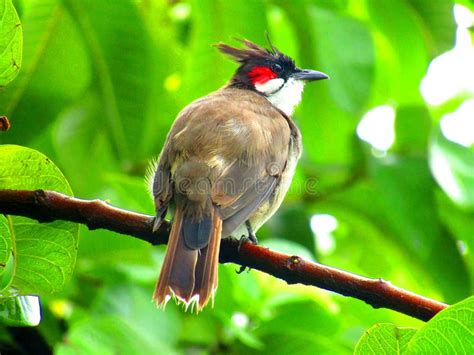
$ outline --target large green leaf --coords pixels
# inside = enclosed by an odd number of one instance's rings
[[[58,343],[55,349],[55,353],[61,355],[84,354],[128,354],[151,353],[157,353],[161,350],[168,354],[171,349],[164,344],[156,342],[150,343],[143,340],[141,334],[136,332],[126,321],[115,315],[87,319],[71,328],[68,334],[67,343]]]
[[[24,33],[24,48],[22,69],[16,80],[6,87],[0,95],[0,105],[10,119],[12,126],[8,134],[0,136],[0,141],[25,145],[30,144],[54,122],[54,117],[78,95],[89,83],[91,79],[90,67],[84,45],[72,19],[57,0],[33,0],[25,2],[23,7],[22,22]]]
[[[458,247],[467,265],[467,269],[469,270],[471,279],[471,294],[474,286],[474,253],[472,252],[474,249],[474,213],[462,210],[451,201],[448,196],[441,191],[437,191],[437,205],[442,223],[447,227],[457,240]]]
[[[67,177],[70,184],[75,192],[85,198],[97,198],[105,183],[104,174],[119,170],[119,162],[113,151],[113,144],[108,138],[107,127],[101,122],[99,101],[92,91],[84,96],[77,102],[59,115],[52,130],[52,140],[55,156],[55,161]],[[91,157],[101,157],[98,159],[91,159]],[[109,199],[108,195],[103,198]]]
[[[416,329],[406,328],[400,328],[392,324],[383,323],[377,324],[365,332],[364,336],[359,341],[354,351],[354,355],[367,355],[372,354],[376,355],[401,354],[406,351],[408,343],[416,332]]]
[[[474,351],[474,296],[453,305],[438,314],[422,327],[418,330],[410,328],[406,328],[398,327],[392,324],[378,324],[369,329],[359,341],[355,349],[354,354],[358,355],[373,354],[392,355],[399,354],[472,354]]]
[[[6,217],[0,214],[0,289],[5,288],[10,282],[13,276],[13,269],[12,246],[12,242],[11,233],[9,227],[8,221]]]
[[[0,255],[7,255],[14,260],[6,263],[13,262],[13,275],[0,291],[3,295],[52,293],[61,290],[69,280],[73,271],[75,262],[78,242],[78,226],[74,223],[59,221],[42,224],[24,217],[14,216],[7,216],[8,229],[1,239],[8,241],[1,244],[8,249],[0,250]],[[66,180],[57,167],[46,157],[40,153],[31,149],[12,145],[2,145],[0,149],[0,189],[49,189],[72,195],[71,190]],[[1,230],[5,232],[5,220]]]
[[[258,352],[265,354],[289,354],[293,353],[304,354],[327,354],[336,353],[340,354],[349,353],[349,349],[339,342],[330,341],[340,329],[339,320],[329,313],[327,309],[313,300],[305,297],[293,297],[287,302],[281,299],[266,309],[269,315],[263,319],[255,330],[255,334],[259,337],[264,345]]]
[[[20,69],[22,60],[22,46],[23,42],[22,33],[22,29],[20,21],[11,0],[0,0],[0,88],[12,81],[17,75]]]
[[[423,33],[431,51],[430,56],[434,57],[442,53],[451,49],[454,45],[456,25],[454,20],[453,11],[454,2],[451,0],[411,0],[408,1],[418,14],[418,18],[423,25],[424,29]]]
[[[429,44],[425,40],[425,30],[420,15],[406,2],[395,2],[387,0],[379,1],[366,1],[371,23],[374,27],[373,34],[376,45],[377,61],[376,90],[375,95],[384,95],[377,99],[386,102],[388,98],[396,99],[398,103],[411,104],[420,102],[421,98],[419,90],[420,81],[425,74],[429,59],[428,48]]]
[[[428,354],[432,353],[449,354],[474,354],[474,296],[473,296],[442,311],[431,320],[413,336],[408,345],[408,353],[413,354]]]
[[[405,106],[397,107],[397,110],[395,122],[395,145],[390,149],[404,154],[408,153],[425,154],[428,147],[428,143],[431,125],[431,118],[427,108],[423,105],[419,105],[415,106]]]
[[[134,149],[140,145],[143,129],[143,117],[147,111],[147,107],[151,84],[149,79],[151,74],[151,49],[148,34],[135,5],[130,0],[108,1],[74,0],[66,0],[66,4],[77,24],[87,45],[96,77],[105,119],[119,157],[126,162],[130,162]]]
[[[376,194],[380,202],[382,218],[411,254],[416,256],[419,261],[423,263],[437,281],[439,288],[444,294],[448,302],[454,302],[468,295],[470,290],[467,271],[454,241],[442,226],[438,219],[434,218],[437,214],[434,197],[434,184],[429,172],[425,159],[396,156],[385,159],[373,159],[372,164],[373,177],[376,185]],[[450,266],[448,273],[445,267],[448,262]]]
[[[25,8],[22,18],[22,25],[25,38],[23,52],[23,69],[17,79],[13,84],[6,88],[0,97],[0,106],[4,109],[6,114],[10,115],[18,103],[32,76],[37,68],[39,62],[55,29],[59,15],[57,0],[47,0],[43,1],[37,0],[31,0]]]
[[[366,26],[356,19],[347,16],[343,16],[327,10],[311,6],[309,13],[316,36],[316,44],[318,56],[318,62],[331,78],[329,85],[329,92],[333,100],[343,109],[352,113],[360,112],[369,99],[374,73],[374,49],[371,36]]]
[[[151,298],[150,293],[142,288],[135,285],[125,283],[108,286],[93,305],[94,317],[86,318],[73,324],[69,332],[67,344],[59,346],[57,350],[58,354],[76,354],[77,352],[109,354],[120,353],[170,353],[175,351],[174,346],[177,341],[180,322],[175,309],[168,309],[164,312],[157,309]]]

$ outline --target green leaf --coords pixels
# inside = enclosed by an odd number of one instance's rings
[[[356,346],[354,355],[377,354],[387,355],[396,354],[472,354],[474,351],[474,295],[444,310],[438,314],[422,327],[418,330],[410,328],[403,328],[390,324],[381,323],[374,326],[367,331],[360,339]]]
[[[14,83],[5,89],[0,98],[0,107],[4,108],[6,114],[10,115],[18,103],[38,65],[45,50],[57,23],[59,12],[57,6],[58,0],[30,0],[25,8],[22,18],[22,25],[25,39],[23,51],[23,69]]]
[[[146,114],[151,85],[149,78],[152,72],[151,67],[151,48],[149,44],[149,35],[135,5],[127,0],[120,0],[112,2],[104,1],[92,1],[66,0],[66,4],[81,32],[88,48],[94,70],[97,75],[97,86],[99,90],[105,118],[117,152],[120,158],[126,162],[130,161],[135,148],[140,146],[144,123],[143,118]]]
[[[21,24],[16,11],[11,1],[12,0],[0,0],[0,88],[13,80],[17,75],[20,69],[22,61],[22,54],[23,36]]]
[[[14,263],[14,274],[7,286],[0,290],[2,294],[29,294],[50,293],[60,291],[71,277],[75,264],[78,240],[78,228],[77,224],[61,221],[41,224],[28,218],[17,216],[7,216],[8,226],[8,233],[2,239],[8,238],[10,241],[2,243],[6,249],[0,250],[0,255],[13,253]],[[46,157],[40,153],[31,149],[12,145],[2,145],[0,149],[0,189],[46,189],[58,191],[71,195],[72,192],[65,178],[56,166]],[[5,220],[1,229],[5,232]]]
[[[374,62],[375,58],[373,42],[367,27],[361,22],[356,19],[338,14],[321,8],[312,7],[309,12],[315,32],[319,62],[323,71],[328,73],[331,79],[328,85],[331,97],[341,108],[352,113],[359,112],[369,99],[374,73]]]
[[[117,282],[113,285],[107,286],[93,306],[91,311],[95,316],[86,318],[72,324],[67,336],[68,343],[57,347],[57,354],[95,353],[106,354],[136,354],[140,353],[149,354],[163,353],[168,354],[174,351],[173,345],[177,343],[180,326],[177,310],[168,308],[164,311],[159,311],[151,300],[150,291],[131,284]]]
[[[68,333],[67,343],[57,343],[54,353],[59,355],[80,354],[105,354],[103,355],[122,354],[158,353],[162,351],[165,353],[170,353],[170,349],[166,344],[155,342],[155,344],[151,344],[141,339],[141,334],[137,333],[126,321],[116,316],[104,316],[91,318],[73,326]]]
[[[22,69],[16,80],[6,87],[0,95],[0,107],[5,108],[5,114],[10,118],[12,126],[7,135],[1,135],[0,141],[24,145],[30,145],[41,136],[54,121],[55,117],[82,92],[89,85],[91,78],[90,62],[83,42],[73,20],[57,0],[31,0],[24,3],[22,22],[24,33],[24,48]]]
[[[406,351],[408,343],[416,332],[416,329],[406,328],[400,328],[392,324],[385,323],[381,323],[375,325],[365,332],[364,336],[358,342],[354,351],[354,355],[367,355],[372,354],[376,355],[393,354],[400,354]]]
[[[254,332],[266,346],[258,353],[268,354],[275,353],[276,348],[278,354],[291,354],[295,353],[302,354],[318,354],[345,353],[349,351],[340,342],[334,341],[329,341],[329,339],[334,339],[340,328],[339,320],[328,312],[327,308],[319,304],[312,299],[304,297],[293,297],[288,300],[281,298],[266,310],[268,315],[255,330]]]
[[[474,296],[471,297],[456,304],[442,311],[433,318],[413,336],[408,345],[408,353],[413,354],[431,354],[435,353],[446,354],[474,354]]]
[[[434,192],[435,185],[429,171],[426,160],[421,158],[397,156],[390,156],[382,159],[372,158],[371,163],[371,176],[373,177],[376,189],[374,193],[377,198],[379,221],[385,224],[399,239],[409,253],[422,263],[443,293],[447,302],[454,302],[469,295],[470,290],[469,279],[465,265],[453,239],[442,226],[438,219],[433,217],[437,215]],[[450,265],[449,270],[446,270],[446,264]]]
[[[0,324],[11,326],[36,326],[40,323],[41,315],[39,297],[35,296],[18,296],[14,297],[0,298]]]
[[[418,14],[425,30],[422,32],[425,36],[425,40],[428,44],[431,50],[431,57],[434,57],[442,53],[451,49],[454,45],[456,25],[454,20],[453,11],[453,0],[410,0],[409,2]]]
[[[426,154],[431,125],[431,118],[427,108],[423,105],[418,105],[416,106],[402,106],[397,108],[395,123],[395,136],[396,138],[395,145],[392,150],[403,153],[419,153]]]
[[[55,161],[65,174],[74,191],[85,198],[97,198],[105,183],[103,176],[109,172],[119,170],[119,162],[113,151],[113,145],[108,136],[107,127],[101,121],[99,104],[98,99],[89,92],[77,102],[59,115],[53,128],[52,141],[56,157]],[[91,159],[91,156],[100,157],[100,159]],[[108,196],[103,196],[108,200]]]
[[[7,287],[13,277],[13,255],[12,240],[7,218],[0,214],[0,291],[6,287]]]
[[[386,102],[390,98],[396,99],[399,104],[413,104],[421,101],[419,86],[421,80],[425,74],[429,62],[428,45],[425,40],[423,23],[418,13],[406,2],[396,2],[386,0],[382,1],[366,1],[370,18],[374,27],[373,34],[376,44],[377,62],[376,89],[389,91],[379,99]]]
[[[457,240],[458,247],[467,265],[467,269],[469,270],[471,278],[471,293],[473,293],[474,281],[474,252],[474,237],[472,231],[474,231],[474,213],[465,211],[461,209],[452,202],[446,194],[441,191],[437,191],[436,198],[437,196],[437,204],[440,216],[440,219],[449,231],[454,235]]]
[[[171,307],[164,312],[157,309],[155,304],[151,299],[150,289],[147,287],[141,287],[127,282],[108,285],[93,307],[93,312],[98,315],[104,316],[111,315],[119,315],[132,328],[140,335],[140,339],[146,342],[157,350],[166,343],[169,347],[177,343],[180,326],[178,310]],[[162,326],[166,323],[166,327]]]

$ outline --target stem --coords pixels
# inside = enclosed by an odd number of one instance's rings
[[[220,263],[231,262],[267,273],[291,284],[299,283],[318,287],[344,295],[359,299],[376,308],[388,308],[413,317],[426,321],[448,306],[443,303],[429,299],[397,287],[382,279],[370,279],[306,260],[297,256],[292,256],[270,250],[267,248],[249,243],[243,243],[239,248],[239,241],[224,238],[221,243]],[[103,228],[143,240],[155,245],[167,243],[170,224],[165,221],[157,232],[152,233],[153,217],[113,207],[100,200],[81,200],[52,191],[0,190],[0,213],[25,216],[43,222],[50,222],[56,220],[66,220],[87,225],[89,229]]]

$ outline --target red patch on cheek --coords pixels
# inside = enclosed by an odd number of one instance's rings
[[[268,67],[262,66],[255,66],[248,74],[248,76],[251,81],[253,85],[259,84],[263,84],[270,80],[278,77],[279,76]]]

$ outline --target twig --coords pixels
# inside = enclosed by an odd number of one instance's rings
[[[0,116],[0,131],[8,131],[11,126],[9,121],[7,117],[5,116]]]
[[[243,243],[239,249],[239,241],[224,239],[221,244],[220,263],[230,262],[256,269],[284,280],[290,284],[300,283],[314,286],[359,299],[377,308],[388,308],[425,321],[429,320],[440,311],[448,305],[429,299],[394,286],[381,279],[370,279],[309,261],[296,256],[292,256],[270,250],[261,246]],[[113,207],[100,200],[81,200],[52,191],[0,190],[0,213],[30,217],[41,222],[50,222],[56,220],[67,220],[87,225],[91,229],[101,228],[132,236],[155,245],[167,243],[169,224],[165,222],[156,233],[152,233],[152,225],[153,217]]]

